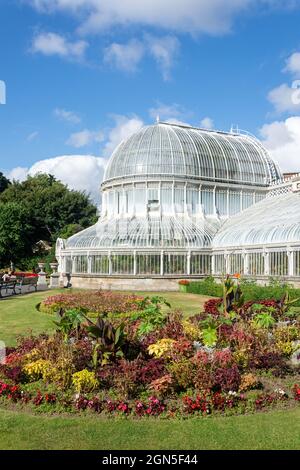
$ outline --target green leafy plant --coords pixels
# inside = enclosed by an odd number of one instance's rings
[[[164,305],[170,308],[171,306],[164,298],[159,296],[153,297],[147,297],[141,300],[138,304],[140,310],[132,315],[131,318],[133,320],[141,320],[138,330],[138,335],[143,336],[159,328],[165,324],[167,318],[167,314],[161,310],[163,305]]]
[[[124,325],[122,324],[116,328],[108,321],[103,319],[99,316],[96,323],[94,323],[90,320],[86,318],[88,322],[87,330],[89,334],[95,341],[92,357],[94,367],[96,368],[100,359],[101,364],[103,365],[117,358],[123,357],[123,353],[122,348],[124,344],[125,340]]]
[[[258,313],[254,318],[254,322],[256,326],[260,328],[269,329],[273,327],[276,322],[271,313],[269,312],[261,312],[263,313]]]
[[[60,309],[57,315],[59,320],[54,322],[57,331],[63,334],[65,341],[70,336],[72,332],[75,332],[77,339],[78,337],[79,331],[83,320],[85,319],[84,315],[81,310],[76,309],[72,309],[68,310]]]

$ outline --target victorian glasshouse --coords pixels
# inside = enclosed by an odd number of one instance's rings
[[[246,277],[262,280],[272,277],[286,278],[296,284],[300,282],[300,175],[286,179],[263,145],[252,135],[239,131],[223,132],[161,122],[143,128],[121,143],[114,151],[108,163],[101,187],[102,205],[100,218],[95,225],[65,240],[58,239],[56,249],[61,277],[71,277],[72,286],[122,288],[133,287],[171,289],[177,285],[179,279],[200,278],[211,275],[217,278],[225,274],[239,273]]]

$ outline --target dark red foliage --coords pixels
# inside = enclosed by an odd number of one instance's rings
[[[235,365],[229,368],[218,368],[213,374],[212,382],[213,384],[212,389],[218,391],[223,391],[227,392],[232,391],[238,391],[241,381],[241,376],[238,367]]]
[[[90,364],[91,360],[92,353],[93,347],[91,341],[90,341],[86,339],[81,339],[74,344],[73,363],[76,370],[79,371],[84,369]]]
[[[38,406],[42,404],[44,400],[44,398],[40,391],[39,390],[36,394],[36,395],[33,399],[33,401],[32,399],[34,405]]]
[[[153,381],[165,375],[166,375],[167,371],[163,359],[153,359],[155,358],[144,361],[143,361],[140,366],[138,372],[138,379],[141,384],[145,385],[149,384]]]
[[[218,316],[220,315],[219,309],[222,304],[222,299],[211,299],[204,303],[204,313],[208,315],[208,314]]]
[[[250,368],[263,369],[268,370],[276,368],[281,369],[279,368],[284,369],[286,366],[286,361],[282,356],[280,353],[274,352],[268,352],[260,353],[262,352],[258,352],[253,355],[253,357],[249,363]]]
[[[13,367],[4,367],[3,369],[4,376],[11,380],[15,383],[21,383],[24,379],[24,375],[20,366],[17,366]]]
[[[288,398],[287,397],[286,395],[281,395],[274,393],[262,393],[256,398],[255,403],[256,410],[261,410],[274,404],[278,402],[284,401]]]
[[[48,403],[52,404],[56,403],[57,399],[55,394],[52,394],[46,393],[44,399],[45,397],[45,402]]]
[[[45,334],[42,334],[36,337],[32,336],[26,337],[19,337],[18,340],[18,345],[17,349],[18,353],[25,354],[29,353],[30,352],[39,345],[42,340],[48,339],[49,336]]]

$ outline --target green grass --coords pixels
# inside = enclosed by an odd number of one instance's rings
[[[178,449],[195,450],[226,449],[230,450],[243,449],[300,449],[300,409],[285,411],[281,411],[244,416],[192,419],[184,421],[172,420],[168,421],[145,419],[139,421],[133,420],[105,420],[95,417],[56,417],[40,416],[0,410],[0,449],[42,449],[115,450],[162,449],[169,450]]]
[[[34,307],[46,297],[60,291],[46,292],[33,293],[20,296],[12,297],[0,301],[0,340],[4,341],[7,345],[11,346],[15,345],[17,336],[20,335],[27,335],[31,329],[34,335],[42,332],[50,332],[54,330],[53,317],[46,314],[40,313]],[[160,293],[154,292],[138,292],[139,295],[161,295],[170,303],[173,309],[180,309],[187,315],[199,313],[204,303],[209,297],[200,296],[196,294],[188,294],[177,292],[164,292]]]
[[[51,295],[51,292],[47,291],[11,297],[0,301],[0,339],[10,346],[15,345],[16,339],[18,335],[27,335],[31,330],[35,335],[45,331],[49,332],[53,330],[53,325],[52,318],[48,315],[39,313],[35,308],[35,305],[42,301],[47,296]]]

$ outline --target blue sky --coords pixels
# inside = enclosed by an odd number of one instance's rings
[[[101,178],[106,159],[119,141],[144,124],[153,123],[157,114],[164,120],[176,120],[194,125],[227,130],[234,124],[259,136],[285,170],[300,170],[300,100],[292,100],[300,75],[300,0],[291,0],[24,0],[2,0],[0,4],[0,80],[5,81],[7,88],[7,104],[0,106],[0,169],[12,177],[23,179],[27,173],[43,170],[52,172],[73,187],[89,190],[94,196]]]

